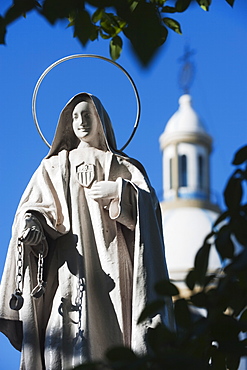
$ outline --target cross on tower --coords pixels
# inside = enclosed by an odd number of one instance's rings
[[[182,66],[179,75],[179,84],[185,94],[188,94],[194,79],[195,71],[194,65],[191,61],[191,56],[195,54],[195,51],[190,49],[191,48],[187,45],[186,45],[184,50],[184,54],[183,56],[179,58],[179,62],[182,62]]]

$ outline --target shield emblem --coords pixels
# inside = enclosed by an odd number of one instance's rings
[[[91,164],[86,164],[84,161],[83,163],[76,167],[77,179],[80,184],[85,187],[89,187],[91,185],[95,178],[95,165]]]

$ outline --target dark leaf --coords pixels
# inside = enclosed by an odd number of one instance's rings
[[[247,309],[245,309],[242,313],[240,317],[239,321],[241,325],[241,331],[246,332],[247,330]]]
[[[165,44],[165,42],[167,38],[168,32],[166,27],[162,26],[160,30],[160,35],[159,46],[161,46],[164,42]]]
[[[204,243],[204,244],[198,251],[195,257],[195,263],[194,261],[195,268],[196,280],[199,284],[199,285],[203,286],[205,282],[205,278],[207,270],[208,265],[209,255],[211,247],[211,245],[207,243]]]
[[[76,13],[79,9],[78,8],[78,4],[76,0],[69,0],[71,1],[65,0],[45,0],[43,7],[42,13],[47,20],[52,24],[54,24],[58,19],[62,19],[69,18],[70,13]]]
[[[111,37],[115,37],[118,33],[120,33],[125,26],[126,26],[126,22],[124,21],[120,18],[112,13],[109,13],[103,12],[100,22],[101,31],[103,31],[103,32]],[[118,45],[119,47],[119,43],[118,41]]]
[[[157,50],[166,40],[168,31],[164,26],[162,26],[154,4],[141,1],[135,8],[128,20],[128,26],[123,30],[125,35],[130,41],[139,59],[143,65],[147,65],[155,54]]]
[[[93,13],[92,18],[92,22],[96,23],[102,19],[104,15],[104,9],[99,8]]]
[[[174,312],[176,323],[179,327],[184,328],[190,328],[191,324],[191,314],[189,310],[187,301],[186,300],[182,298],[175,301],[174,306]]]
[[[224,225],[219,231],[216,237],[215,244],[216,248],[222,259],[223,259],[227,258],[232,259],[234,255],[234,245],[231,239],[231,232],[232,232],[229,226],[228,225]]]
[[[207,308],[208,304],[208,301],[207,296],[204,292],[200,292],[195,294],[190,297],[192,303],[196,306],[202,308]]]
[[[6,28],[6,26],[4,18],[0,16],[0,44],[5,44]]]
[[[15,0],[13,4],[8,10],[5,15],[5,20],[6,24],[10,24],[11,23],[20,17],[25,15],[28,12],[35,8],[39,7],[39,2],[38,4],[36,0]]]
[[[112,26],[111,22],[106,18],[102,18],[104,19],[100,21],[100,25],[103,31],[112,37],[113,36],[115,35],[116,31],[115,32],[115,27]]]
[[[234,317],[228,315],[222,314],[223,315],[218,315],[216,320],[214,320],[211,324],[211,330],[213,337],[214,340],[221,342],[226,342],[238,340],[238,336],[240,331],[240,327],[237,320],[233,318]]]
[[[196,273],[194,269],[192,270],[190,270],[186,277],[186,284],[190,290],[193,290],[195,286],[196,282]]]
[[[240,361],[240,355],[231,353],[230,352],[227,356],[226,365],[227,365],[227,369],[232,370],[237,370],[239,369]]]
[[[126,22],[121,19],[118,19],[118,25],[121,30],[126,26]]]
[[[213,229],[214,228],[223,221],[230,216],[230,212],[228,211],[224,212],[216,219],[216,220],[213,225]]]
[[[75,18],[74,22],[74,26],[75,36],[79,39],[84,47],[89,40],[91,36],[95,31],[93,24],[91,23],[91,19],[89,14],[87,11],[83,10],[83,11],[78,12]]]
[[[224,191],[224,198],[226,206],[227,206],[230,211],[235,210],[238,208],[241,202],[243,193],[242,186],[241,178],[232,176],[228,182],[228,183]]]
[[[232,231],[236,238],[239,243],[243,246],[247,246],[247,220],[246,216],[236,215],[231,221]]]
[[[151,347],[156,353],[160,350],[163,351],[165,346],[174,344],[176,340],[176,333],[169,331],[165,325],[159,324],[154,328],[150,328],[147,333],[147,339],[148,343]]]
[[[137,359],[137,357],[134,352],[130,349],[126,347],[117,347],[107,351],[106,355],[107,359],[111,361],[112,362],[118,361],[127,362],[132,361]]]
[[[246,271],[247,267],[247,249],[245,248],[244,250],[235,257],[234,256],[233,262],[228,264],[225,268],[224,270],[228,275],[234,274],[237,272],[238,274],[243,271]]]
[[[168,27],[177,33],[181,35],[182,33],[180,25],[176,20],[166,17],[164,18],[163,19],[163,20],[166,26]]]
[[[245,162],[246,160],[247,162],[247,146],[243,146],[245,147],[240,148],[235,154],[232,164],[235,165],[239,165]]]
[[[87,4],[88,3],[92,5],[97,8],[99,7],[99,3],[102,8],[111,7],[115,6],[115,2],[117,1],[114,0],[87,0]]]
[[[235,0],[226,0],[226,1],[229,5],[233,7]]]
[[[115,4],[114,7],[118,16],[119,17],[129,23],[134,11],[138,4],[138,0],[137,1],[133,0],[128,1],[118,0],[114,2],[116,3]]]
[[[155,290],[158,294],[166,296],[174,296],[179,295],[179,291],[177,287],[173,284],[167,280],[165,280],[158,282],[155,286]]]
[[[110,54],[113,61],[117,60],[119,58],[122,51],[122,47],[123,43],[121,38],[118,36],[116,36],[112,38],[110,42]]]
[[[69,19],[69,23],[66,28],[68,28],[74,26],[74,20],[70,20],[71,18]],[[75,38],[75,35],[74,36]]]
[[[239,316],[246,306],[246,289],[242,287],[238,280],[234,280],[230,282],[229,281],[227,286],[227,290],[224,295],[226,297],[228,306],[232,308],[234,313],[235,317]]]
[[[100,28],[99,32],[100,36],[104,39],[110,39],[111,37],[112,36],[104,33],[103,32]]]
[[[210,3],[211,5],[211,0],[197,0],[197,2],[203,10],[208,11],[209,9]]]
[[[93,41],[97,39],[98,39],[99,29],[99,27],[95,25],[92,25],[91,33],[90,36],[90,40]]]
[[[166,0],[152,0],[150,1],[156,4],[161,7],[162,6],[165,4]]]
[[[239,284],[241,288],[245,290],[246,293],[247,291],[247,270],[241,270],[243,271],[239,271],[238,274]]]
[[[193,0],[177,0],[176,3],[175,7],[177,12],[184,12],[189,6],[192,1]]]
[[[115,14],[111,13],[105,13],[104,16],[107,21],[108,19],[109,24],[112,24],[113,27],[118,28],[119,28],[119,22],[120,20]]]
[[[177,9],[174,7],[169,6],[165,6],[162,8],[162,12],[167,13],[173,13],[177,12]]]
[[[215,237],[215,231],[211,231],[205,238],[204,240],[204,244],[208,242],[214,235]]]
[[[138,320],[138,324],[142,322],[146,319],[150,317],[152,317],[156,315],[160,310],[162,310],[165,304],[164,300],[160,300],[162,299],[158,300],[157,300],[147,305],[143,310]]]
[[[224,287],[221,288],[221,281],[219,281],[218,287],[209,289],[206,293],[204,293],[206,297],[205,296],[206,301],[203,303],[207,306],[208,310],[212,309],[216,311],[214,312],[223,312],[227,309],[228,305],[228,298],[229,298],[227,294],[218,294],[220,293],[218,292],[222,290],[225,293],[227,293],[223,290],[226,288]]]
[[[69,15],[68,19],[69,23],[67,26],[67,28],[71,27],[75,25],[75,20],[77,12],[72,11]]]

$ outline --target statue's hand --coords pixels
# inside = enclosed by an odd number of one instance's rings
[[[20,237],[21,241],[26,245],[35,246],[40,244],[45,238],[42,227],[39,221],[35,216],[30,213],[26,213],[25,216],[25,225]]]
[[[113,181],[100,181],[93,184],[93,185],[88,193],[91,198],[96,200],[101,199],[117,199],[119,195],[119,185],[117,182]]]

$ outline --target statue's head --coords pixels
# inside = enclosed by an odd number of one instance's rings
[[[81,93],[72,98],[61,112],[54,138],[48,157],[56,154],[62,150],[65,149],[69,151],[77,148],[80,142],[105,150],[116,151],[116,145],[115,138],[110,119],[99,99],[87,93]]]

